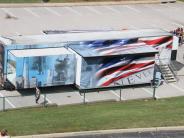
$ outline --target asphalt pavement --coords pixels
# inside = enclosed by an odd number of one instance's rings
[[[18,7],[5,7],[0,6],[0,34],[4,36],[17,35],[31,35],[40,34],[45,35],[42,30],[97,30],[116,29],[114,30],[127,29],[158,28],[169,31],[179,27],[184,27],[184,3],[180,2],[176,3],[171,3],[163,4],[159,3],[155,4],[151,3],[139,4],[119,4],[89,5],[79,6],[75,5],[71,6],[66,5],[60,6],[28,7],[30,6]],[[153,97],[153,88],[150,86],[143,86],[138,88],[123,88],[120,99],[120,90],[96,91],[92,93],[87,93],[85,96],[85,102],[92,102],[113,100],[117,101],[122,100],[145,99]],[[41,90],[42,94],[40,100],[40,104],[44,102],[44,96],[46,96],[47,103],[60,105],[73,104],[79,104],[84,102],[84,94],[81,95],[77,89],[70,87],[61,86],[61,87],[48,88]],[[25,107],[36,106],[34,94],[35,90],[31,89],[19,92],[21,91],[12,91],[0,90],[0,97],[7,97],[5,98],[0,98],[0,110]],[[184,96],[184,62],[183,57],[184,45],[178,48],[178,54],[177,61],[180,66],[178,70],[179,81],[175,83],[169,84],[163,83],[165,84],[156,89],[156,98],[163,98],[179,96]],[[10,15],[14,18],[5,18]]]
[[[160,131],[156,132],[144,132],[128,133],[124,133],[110,134],[106,134],[92,135],[78,136],[64,137],[67,138],[183,138],[184,136],[184,132],[182,131]]]
[[[44,36],[43,30],[84,30],[113,29],[117,30],[122,29],[133,29],[154,28],[158,28],[169,31],[179,27],[184,27],[184,3],[180,2],[175,3],[158,4],[134,4],[104,5],[95,5],[91,6],[87,5],[73,6],[66,5],[62,6],[36,7],[25,6],[21,7],[7,7],[5,6],[0,8],[0,34],[4,36],[21,35],[32,35],[43,34]],[[70,87],[61,87],[51,88],[42,90],[42,95],[39,102],[42,104],[46,93],[47,103],[60,105],[84,103],[83,95],[80,95],[77,89]],[[0,97],[6,97],[3,102],[3,98],[0,98],[0,111],[4,108],[8,109],[25,107],[36,106],[34,94],[34,90],[30,89],[29,91],[12,91],[0,90]],[[184,96],[184,62],[183,57],[184,46],[180,46],[178,52],[177,61],[180,66],[178,73],[179,81],[175,83],[169,84],[163,83],[165,84],[156,89],[156,98],[163,98],[179,96]],[[90,136],[87,135],[83,136],[75,136],[77,137],[94,138],[92,137],[121,138],[119,137],[128,138],[138,138],[136,137],[145,138],[184,138],[184,129],[181,131],[159,131],[123,133],[115,133],[109,135],[103,134],[97,134]],[[153,90],[150,85],[137,88],[128,88],[122,89],[122,100],[143,99],[148,98],[152,98]],[[120,95],[119,90],[110,90],[108,91],[95,92],[86,94],[86,102],[92,102],[108,100],[113,100],[120,101]],[[60,135],[52,135],[49,137],[61,137]],[[42,136],[27,136],[30,137],[44,137]],[[8,14],[13,18],[6,18]]]

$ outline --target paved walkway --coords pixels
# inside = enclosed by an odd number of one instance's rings
[[[172,127],[162,127],[146,128],[141,128],[125,129],[117,129],[107,130],[91,131],[76,132],[62,133],[45,134],[39,135],[35,135],[21,136],[17,136],[13,138],[62,138],[66,137],[68,138],[73,137],[71,138],[79,137],[83,137],[85,138],[85,136],[89,136],[89,135],[93,137],[94,138],[96,136],[101,135],[105,135],[110,134],[108,135],[114,134],[118,134],[133,133],[137,133],[152,132],[152,133],[164,131],[164,132],[173,131],[184,131],[184,126],[176,126]]]

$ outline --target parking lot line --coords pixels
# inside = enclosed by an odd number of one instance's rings
[[[181,88],[174,84],[168,84],[171,86],[182,92],[184,92],[184,89]]]
[[[113,8],[114,7],[106,6],[102,6],[105,8],[115,13],[120,14],[121,12],[120,11]]]
[[[155,24],[150,24],[148,25],[152,28],[157,28],[155,29],[159,28],[158,23],[157,25]]]
[[[102,15],[102,13],[94,8],[87,6],[85,8],[94,13],[100,15]]]
[[[15,14],[14,14],[7,9],[3,8],[2,9],[5,14],[9,14],[11,16],[16,17]]]
[[[79,92],[73,92],[75,93],[81,97],[81,99],[84,99],[84,95],[83,97]],[[85,100],[86,102],[90,102],[89,101],[86,97]]]
[[[12,105],[12,108],[16,108],[16,106],[12,103],[5,97],[5,101],[7,101],[8,102],[11,107]],[[2,93],[0,93],[0,96],[3,97],[4,97]]]
[[[31,14],[32,15],[36,17],[41,17],[39,15],[34,12],[30,9],[28,8],[24,8],[24,10],[25,10]]]
[[[112,90],[110,90],[110,92],[119,98],[120,98],[120,95],[119,95]],[[121,96],[122,101],[123,100],[127,100],[125,98]],[[118,99],[118,101],[119,101],[119,100]]]
[[[141,11],[128,5],[123,6],[135,12],[140,13],[141,13]]]
[[[176,8],[168,4],[163,4],[161,5],[169,9],[176,10],[179,8]]]
[[[184,25],[178,23],[172,22],[172,24],[177,26],[180,27],[184,27]]]
[[[133,25],[129,25],[130,29],[137,29],[139,28]]]
[[[74,8],[68,7],[63,7],[73,13],[78,15],[81,16],[82,16],[82,14],[76,10],[72,9]]]
[[[47,7],[44,7],[45,9],[55,15],[60,16],[61,16],[59,13],[52,9]]]
[[[20,36],[22,35],[18,32],[16,32],[14,33],[18,36]]]
[[[142,88],[143,90],[151,95],[153,95],[153,92],[145,88]],[[155,94],[155,96],[158,100],[160,97]]]

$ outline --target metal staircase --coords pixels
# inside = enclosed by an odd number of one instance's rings
[[[173,61],[168,62],[170,63],[164,62],[164,58],[160,58],[160,54],[158,54],[157,61],[158,61],[157,63],[161,72],[162,75],[166,83],[168,83],[177,82],[178,80],[177,74],[177,70],[175,66],[172,62]]]
[[[163,77],[167,84],[168,83],[176,82],[177,80],[176,74],[174,72],[171,67],[171,65],[165,64],[160,64],[159,67],[161,71]]]

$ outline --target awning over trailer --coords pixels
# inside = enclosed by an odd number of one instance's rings
[[[81,56],[84,57],[91,57],[108,56],[126,55],[132,54],[136,54],[153,53],[157,53],[158,51],[153,47],[146,45],[143,43],[134,43],[136,44],[122,45],[117,45],[101,46],[97,47],[99,46],[88,44],[90,45],[70,45],[69,47]]]
[[[53,48],[37,49],[32,49],[16,50],[10,50],[10,53],[17,57],[28,57],[43,56],[47,56],[58,55],[69,54],[73,54],[64,47],[60,47],[62,48]]]

